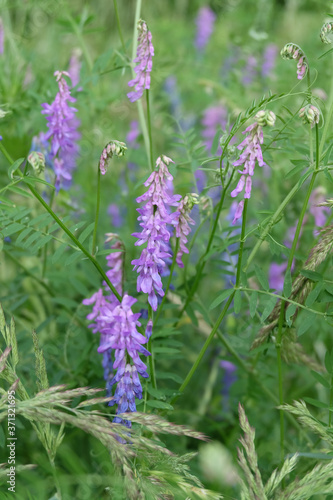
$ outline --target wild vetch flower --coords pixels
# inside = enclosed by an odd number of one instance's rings
[[[137,327],[141,326],[139,321],[140,313],[133,313],[131,308],[137,300],[125,293],[120,303],[104,282],[105,292],[101,289],[90,298],[83,301],[84,305],[93,305],[93,310],[86,318],[93,321],[92,327],[94,333],[101,332],[100,345],[97,352],[103,353],[103,364],[107,393],[111,394],[113,385],[118,384],[113,398],[109,405],[118,404],[117,414],[129,411],[136,411],[135,397],[142,398],[142,389],[138,374],[146,378],[148,377],[146,365],[141,360],[139,354],[149,355],[150,353],[142,346],[149,340],[137,331]],[[106,273],[118,292],[122,293],[123,262],[122,251],[110,253],[107,258],[109,269]],[[110,247],[114,250],[122,249],[122,243],[118,241]],[[115,234],[107,234],[106,242],[114,238]],[[117,416],[113,422],[123,423]],[[125,421],[125,425],[130,426],[129,422]],[[115,375],[112,374],[113,370],[117,370]]]
[[[181,269],[184,265],[181,260],[184,253],[190,253],[186,247],[187,240],[187,236],[191,230],[189,224],[196,224],[191,218],[189,214],[195,204],[198,204],[198,195],[193,193],[187,195],[182,199],[177,207],[177,212],[178,214],[174,221],[176,236],[179,240],[179,247],[176,258],[176,262]]]
[[[135,397],[142,398],[142,389],[138,374],[145,378],[148,378],[147,367],[140,358],[138,354],[151,355],[142,345],[147,343],[147,338],[137,331],[137,327],[142,325],[138,320],[140,313],[133,313],[131,307],[137,300],[125,293],[121,302],[113,308],[103,307],[100,313],[100,318],[104,325],[101,329],[101,343],[97,351],[103,353],[110,350],[114,353],[113,369],[117,370],[116,374],[109,383],[110,389],[114,384],[118,384],[113,399],[109,404],[111,406],[118,404],[117,414],[136,411]],[[122,423],[122,421],[116,416],[115,422]],[[125,422],[126,425],[130,426],[129,422]]]
[[[284,262],[280,264],[273,262],[272,262],[269,269],[269,287],[277,291],[281,291],[283,289],[284,281],[284,276],[287,266],[287,262]]]
[[[308,69],[308,64],[307,59],[304,53],[301,48],[296,45],[292,43],[287,43],[283,48],[280,53],[283,59],[289,59],[297,61],[297,77],[299,80],[303,79]]]
[[[56,174],[56,183],[57,189],[62,184],[63,180],[70,181],[72,177],[71,174],[76,165],[76,159],[78,154],[79,148],[76,141],[81,137],[77,129],[80,123],[74,114],[78,111],[73,107],[69,106],[69,102],[75,102],[76,100],[71,94],[67,83],[63,75],[69,76],[67,72],[62,72],[56,71],[54,74],[58,82],[59,90],[53,103],[50,105],[46,103],[42,104],[43,109],[42,114],[46,114],[47,118],[49,131],[43,137],[51,142],[51,157],[54,158],[54,170]]]
[[[274,69],[277,55],[278,51],[278,47],[274,44],[273,43],[266,46],[263,56],[263,62],[261,71],[262,77],[267,78],[271,76],[272,72]]]
[[[237,370],[237,366],[231,362],[227,360],[222,360],[220,363],[221,368],[224,370],[224,375],[222,384],[222,391],[224,411],[228,411],[229,408],[230,390],[232,386],[237,380],[237,376],[236,372]]]
[[[213,140],[219,127],[224,130],[227,124],[227,116],[228,114],[226,108],[222,105],[218,105],[207,108],[204,113],[201,123],[203,127],[202,135],[205,140],[204,142],[208,151],[210,151],[212,147]]]
[[[168,224],[174,224],[174,220],[178,212],[171,214],[168,212],[172,206],[177,206],[181,197],[178,195],[170,195],[167,189],[167,180],[172,181],[173,178],[168,169],[168,166],[172,160],[163,155],[157,159],[156,164],[157,170],[151,173],[144,185],[148,188],[147,192],[136,199],[137,203],[146,202],[142,208],[137,209],[140,215],[138,219],[142,228],[141,233],[132,233],[139,240],[134,244],[139,246],[147,242],[147,247],[143,249],[140,258],[132,261],[134,268],[139,274],[137,281],[137,292],[141,291],[148,294],[148,301],[154,311],[158,304],[156,293],[162,297],[164,293],[162,286],[161,276],[166,264],[166,259],[171,257],[167,245],[170,239],[171,235],[167,227]]]
[[[128,82],[128,86],[133,87],[135,89],[127,94],[127,95],[131,102],[135,102],[142,97],[144,89],[150,89],[150,73],[152,69],[152,58],[154,55],[154,48],[152,42],[152,35],[147,26],[146,22],[141,19],[138,23],[138,33],[139,31],[138,39],[137,56],[133,62],[138,63],[134,70],[136,74],[136,77]]]
[[[275,122],[275,114],[271,111],[259,111],[255,117],[257,121],[248,127],[243,134],[248,134],[242,143],[237,148],[243,151],[238,160],[232,164],[236,167],[243,165],[245,170],[239,171],[241,176],[235,189],[231,192],[231,196],[235,197],[242,192],[245,187],[244,199],[250,198],[252,186],[252,178],[257,160],[259,167],[266,165],[262,158],[261,144],[263,144],[263,135],[262,126],[268,125],[273,126]],[[244,201],[241,201],[238,206],[232,224],[235,224],[242,214],[244,205]]]
[[[203,51],[205,48],[213,32],[216,16],[212,10],[207,6],[202,6],[199,10],[196,20],[197,32],[196,34],[195,45],[198,51]]]
[[[330,211],[328,207],[324,205],[325,201],[326,190],[322,187],[317,187],[312,193],[309,200],[310,209],[310,213],[314,216],[316,228],[319,229],[323,228],[326,224],[326,220]],[[314,230],[314,235],[318,235],[318,231]]]
[[[311,124],[311,128],[312,128],[317,124],[319,123],[320,116],[320,112],[318,108],[313,105],[309,104],[304,107],[300,109],[299,116],[301,118],[302,118],[304,123],[307,124]]]
[[[121,227],[123,223],[123,218],[119,207],[117,203],[113,203],[108,206],[107,212],[111,217],[111,224],[115,227]]]
[[[328,44],[332,43],[333,39],[332,37],[333,33],[333,22],[327,22],[329,23],[325,23],[321,29],[320,36],[322,42],[326,44]]]
[[[80,60],[82,53],[81,49],[77,48],[75,48],[72,52],[71,57],[69,63],[68,73],[71,79],[72,85],[72,87],[76,87],[78,84],[80,80],[80,72],[82,64],[81,60]],[[82,89],[78,89],[76,90],[80,90]]]
[[[257,70],[258,62],[255,56],[251,55],[249,55],[247,59],[246,65],[244,69],[243,70],[243,75],[242,82],[244,86],[248,86],[252,83],[256,76],[257,72]]]
[[[100,157],[99,167],[102,175],[105,175],[106,171],[106,168],[110,159],[112,159],[114,155],[118,157],[123,157],[127,149],[126,144],[122,142],[115,140],[113,140],[108,143],[104,148]]]
[[[126,137],[126,142],[130,148],[134,149],[138,149],[139,148],[139,144],[137,143],[137,139],[140,134],[139,123],[136,121],[131,121],[130,125],[130,129]]]

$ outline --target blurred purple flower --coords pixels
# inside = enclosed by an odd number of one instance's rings
[[[204,142],[209,153],[211,150],[214,138],[219,126],[223,131],[227,124],[227,119],[228,113],[225,107],[221,105],[215,105],[217,106],[212,106],[205,109],[201,123],[203,128],[202,136],[205,138]]]
[[[136,121],[131,121],[130,125],[130,129],[126,137],[126,142],[129,147],[133,149],[137,149],[139,148],[139,144],[137,142],[137,138],[138,138],[140,134],[139,123]]]
[[[321,229],[326,224],[326,220],[331,210],[326,206],[317,206],[325,201],[325,197],[326,191],[323,187],[319,187],[315,188],[310,197],[309,203],[310,205],[310,212],[314,217],[315,221],[315,225],[317,229]],[[313,233],[315,237],[318,233],[318,230],[315,229]]]
[[[108,206],[107,212],[111,217],[111,222],[112,226],[117,227],[117,228],[122,226],[123,224],[123,218],[118,204],[113,203]]]
[[[54,169],[56,176],[56,186],[58,190],[64,181],[71,181],[72,173],[76,166],[76,160],[78,155],[79,149],[77,142],[80,138],[80,134],[77,130],[81,122],[74,116],[77,111],[74,107],[69,106],[68,102],[74,102],[77,100],[71,94],[67,83],[63,75],[69,76],[67,72],[62,72],[57,71],[54,73],[58,83],[59,90],[52,104],[42,103],[42,114],[46,114],[49,131],[44,135],[44,139],[50,141],[50,154],[54,161]]]
[[[141,19],[138,23],[138,29],[139,33],[138,38],[137,56],[133,62],[138,63],[134,70],[136,74],[136,77],[128,82],[128,86],[133,87],[135,89],[127,94],[127,95],[131,102],[135,102],[142,97],[144,89],[150,89],[150,73],[152,69],[152,58],[154,55],[154,48],[152,42],[152,35],[147,26],[146,22]]]
[[[214,25],[216,18],[216,16],[212,10],[207,6],[202,6],[199,10],[196,20],[197,31],[196,34],[195,45],[198,51],[203,51],[208,43],[211,36],[214,30]]]
[[[171,235],[167,227],[168,224],[174,224],[174,220],[178,213],[169,214],[168,209],[173,206],[177,206],[178,202],[181,197],[178,195],[170,195],[167,189],[167,180],[172,181],[173,179],[168,169],[171,159],[163,155],[164,156],[158,158],[156,163],[157,169],[151,173],[144,185],[148,187],[148,191],[136,199],[137,203],[146,202],[142,208],[137,209],[140,215],[138,219],[142,228],[141,233],[132,233],[138,240],[135,244],[137,247],[147,242],[147,247],[143,249],[140,258],[132,261],[134,268],[139,274],[137,281],[137,292],[141,291],[148,294],[148,301],[154,311],[157,309],[158,302],[155,291],[161,296],[165,295],[162,286],[161,275],[166,265],[166,259],[171,256],[167,245],[170,239]]]
[[[273,71],[275,67],[276,59],[278,52],[278,46],[272,43],[266,46],[263,56],[263,62],[261,72],[263,78],[267,78],[271,76]]]
[[[238,367],[231,362],[227,360],[222,360],[220,363],[221,368],[224,370],[224,374],[222,384],[222,391],[223,403],[224,411],[228,411],[229,408],[230,390],[232,386],[238,379],[236,372]]]
[[[287,266],[287,262],[284,262],[280,264],[274,262],[270,264],[269,273],[269,287],[276,290],[276,291],[280,291],[283,289],[284,281],[284,276]]]
[[[72,87],[76,87],[78,84],[80,80],[80,73],[82,64],[81,60],[81,56],[82,52],[79,48],[75,48],[72,52],[72,54],[69,63],[68,73],[70,77],[72,83]],[[82,88],[79,88],[78,91],[82,90]]]
[[[257,70],[258,62],[255,56],[251,55],[249,55],[245,66],[243,70],[243,75],[242,82],[244,86],[247,86],[251,85],[257,74]]]

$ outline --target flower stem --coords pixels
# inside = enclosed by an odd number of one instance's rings
[[[236,290],[235,288],[231,294],[219,316],[213,327],[211,332],[205,342],[196,360],[191,369],[180,388],[179,387],[179,392],[183,392],[187,386],[196,370],[206,351],[212,341],[214,336],[218,329],[220,324],[225,316],[234,297]],[[237,288],[240,282],[244,242],[245,242],[245,234],[246,220],[248,200],[246,198],[244,205],[242,221],[242,225],[240,241],[240,246],[237,266],[236,279],[236,286]],[[172,401],[176,401],[177,397],[174,397]]]
[[[236,280],[235,287],[238,287],[240,283],[241,277],[241,271],[243,252],[245,240],[245,234],[246,220],[248,203],[248,199],[244,199],[244,203],[241,233],[240,244],[237,267],[236,276]]]
[[[151,354],[149,357],[150,377],[151,377],[152,385],[154,389],[157,389],[156,377],[154,359],[154,355],[152,349],[152,339],[150,338],[148,342],[148,350]],[[148,319],[153,321],[153,311],[150,305],[148,305]]]
[[[218,224],[224,201],[228,188],[232,181],[233,172],[227,184],[223,190],[221,196],[213,226],[207,246],[204,254],[201,258],[198,265],[196,277],[192,286],[188,294],[184,305],[179,314],[180,318],[186,309],[192,298],[197,289],[198,285],[199,285],[202,273],[206,264],[206,260],[205,258],[210,251]]]
[[[150,162],[150,150],[149,137],[147,127],[145,120],[143,108],[141,99],[136,100],[137,104],[140,125],[144,140],[145,148],[151,171],[153,169],[153,165]],[[142,0],[137,0],[136,5],[134,25],[133,38],[132,61],[135,59],[136,55],[138,41],[137,40],[137,26],[140,18],[141,6]],[[132,73],[134,79],[136,75],[132,65]]]
[[[152,136],[152,132],[151,119],[150,106],[149,91],[150,90],[146,89],[146,94],[147,114],[148,129],[149,139],[149,145],[150,161],[150,165],[153,171],[153,151]]]
[[[45,201],[34,187],[27,183],[28,187],[31,192],[62,229],[82,252],[90,261],[94,266],[103,278],[111,290],[119,301],[121,303],[122,298],[114,286],[109,279],[99,263],[80,242],[74,235],[53,211],[49,205]],[[0,150],[11,164],[15,163],[14,162],[7,151],[5,147],[0,142]],[[17,170],[16,172],[21,176],[24,182],[24,177],[21,171]]]
[[[97,229],[99,216],[100,204],[100,187],[101,181],[100,183],[101,178],[101,174],[99,164],[98,165],[97,186],[96,210],[95,219],[94,229],[93,233],[92,252],[92,256],[95,256],[96,252]]]
[[[296,229],[295,235],[293,241],[288,260],[286,272],[287,274],[291,269],[292,265],[302,226],[308,204],[319,169],[319,147],[318,124],[315,125],[316,137],[316,167],[312,175],[311,180],[306,193],[301,212]],[[278,368],[278,385],[280,405],[283,405],[283,378],[282,367],[281,346],[283,334],[283,328],[285,316],[285,309],[286,301],[282,299],[278,327],[278,333],[276,341],[277,366]],[[284,414],[283,410],[280,410],[280,448],[281,466],[284,461],[284,437],[285,433],[284,424]],[[312,137],[310,137],[310,141],[312,142]]]
[[[168,293],[172,279],[173,273],[175,267],[177,254],[178,252],[179,246],[179,242],[180,244],[179,238],[177,238],[176,241],[175,249],[174,250],[172,263],[165,292],[161,303],[158,309],[154,322],[154,327],[156,327],[159,318],[163,308],[165,302],[167,298]]]
[[[118,11],[117,0],[113,0],[115,12],[117,23],[118,31],[124,53],[126,54],[126,49],[123,37],[122,32],[119,15]]]

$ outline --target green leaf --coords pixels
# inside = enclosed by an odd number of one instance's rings
[[[166,398],[165,394],[163,390],[157,389],[154,388],[149,385],[148,384],[147,391],[147,392],[155,398],[158,399],[165,400]]]
[[[304,334],[312,325],[316,319],[316,315],[313,313],[309,311],[302,315],[302,319],[299,325],[297,332],[298,337]]]
[[[289,298],[290,295],[292,290],[292,282],[291,271],[289,270],[287,270],[285,274],[283,289],[283,295],[287,298]]]
[[[2,232],[3,236],[6,237],[16,233],[21,230],[25,228],[24,227],[22,224],[15,222],[6,227]]]
[[[329,389],[330,388],[330,384],[328,380],[322,375],[312,370],[311,371],[312,376],[320,383],[320,384]]]
[[[327,372],[331,374],[333,370],[333,348],[332,351],[326,351],[324,363],[325,363],[325,365]]]
[[[258,293],[255,291],[256,292],[251,292],[251,294],[249,304],[250,314],[251,318],[254,318],[256,312],[257,306],[258,297]]]
[[[318,297],[324,286],[324,283],[318,283],[318,284],[310,293],[307,298],[305,302],[305,305],[310,307],[316,300]]]
[[[289,327],[292,326],[292,322],[291,319],[295,312],[297,308],[296,304],[291,304],[287,307],[286,312],[286,321]]]
[[[265,272],[257,265],[255,265],[255,273],[258,280],[264,290],[269,290],[269,283]]]
[[[56,263],[61,257],[62,255],[68,247],[68,245],[64,243],[60,245],[55,252],[52,257],[52,263]]]
[[[295,175],[297,173],[298,173],[303,170],[306,165],[306,163],[302,160],[292,160],[292,163],[296,162],[294,161],[298,161],[301,162],[297,165],[286,174],[285,179],[288,179]]]
[[[19,169],[19,168],[25,160],[25,158],[20,158],[14,162],[8,169],[8,175],[11,180],[12,178],[13,180],[15,171]]]
[[[318,281],[322,281],[323,279],[322,275],[319,273],[314,271],[303,269],[300,272],[301,274],[312,281],[316,282]]]
[[[275,297],[270,296],[267,300],[267,301],[262,314],[261,319],[262,322],[266,320],[266,319],[272,311],[273,310],[277,300],[277,298]]]
[[[211,304],[209,308],[211,310],[218,306],[220,304],[230,296],[233,291],[232,287],[231,289],[224,290]]]
[[[170,379],[175,381],[176,383],[181,384],[183,383],[183,379],[178,375],[174,373],[164,372],[157,372],[156,375],[157,379]]]
[[[173,406],[165,402],[161,401],[152,400],[148,400],[146,403],[148,407],[160,409],[173,410]]]
[[[85,228],[81,234],[78,239],[82,245],[83,243],[86,239],[92,232],[94,228],[95,223],[91,223]]]
[[[304,397],[303,399],[307,402],[314,406],[319,408],[323,408],[327,409],[328,407],[328,405],[327,404],[312,398],[308,397]]]

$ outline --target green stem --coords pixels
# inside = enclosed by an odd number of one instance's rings
[[[150,374],[153,388],[157,389],[156,375],[155,370],[154,355],[152,349],[152,339],[151,336],[148,342],[148,350],[151,354],[149,357]],[[154,321],[153,315],[153,311],[150,305],[148,305],[148,320],[150,320]]]
[[[241,271],[243,252],[245,240],[245,235],[246,219],[248,203],[248,199],[245,199],[244,202],[243,214],[242,219],[242,226],[241,231],[240,246],[239,250],[237,267],[235,288],[236,287],[238,287],[240,283],[241,275]]]
[[[97,195],[96,204],[96,208],[95,221],[93,234],[92,251],[92,256],[95,256],[96,252],[97,231],[99,215],[100,207],[100,192],[101,178],[101,174],[99,164],[98,165],[97,188],[97,192],[96,197]]]
[[[126,49],[122,33],[120,21],[119,15],[118,11],[117,0],[113,0],[116,17],[118,30],[119,35],[124,53],[126,54]]]
[[[287,266],[286,273],[288,273],[291,269],[303,222],[309,201],[319,169],[319,147],[318,124],[315,125],[316,137],[316,167],[312,175],[303,204],[289,256]],[[283,328],[285,316],[285,309],[286,301],[282,299],[278,327],[278,332],[276,342],[277,365],[278,369],[278,385],[280,405],[283,405],[283,378],[282,367],[281,346],[283,334]],[[283,410],[280,410],[280,451],[281,465],[284,460],[284,437],[285,433],[284,424],[284,414]],[[312,143],[312,137],[310,137],[310,143]],[[310,148],[311,154],[313,154],[311,147]]]
[[[235,291],[233,291],[225,305],[213,327],[211,332],[207,338],[197,358],[179,389],[180,393],[184,392],[191,379],[202,359],[205,353],[212,341],[214,336],[218,329],[220,324],[225,316],[234,297]],[[178,399],[179,395],[177,395],[171,400],[171,405]]]
[[[29,188],[32,193],[43,206],[52,217],[62,229],[90,261],[101,275],[117,299],[121,302],[122,298],[121,297],[107,276],[98,262],[71,232],[63,223],[48,205],[35,189],[35,188],[29,185]]]
[[[270,221],[265,228],[260,236],[259,240],[257,242],[248,258],[245,266],[243,271],[246,271],[256,255],[262,244],[273,227],[281,216],[285,208],[298,191],[300,188],[299,183],[297,183],[288,194],[273,215],[270,220]],[[311,169],[304,175],[304,181],[311,175]]]
[[[147,114],[148,129],[149,139],[149,151],[150,155],[149,156],[150,162],[150,166],[153,170],[153,151],[152,136],[151,117],[150,106],[149,91],[150,90],[146,89],[146,94]]]
[[[37,191],[34,187],[29,184],[28,183],[28,187],[31,192],[62,229],[82,252],[90,261],[94,266],[103,278],[111,290],[119,301],[121,302],[122,298],[107,276],[98,262],[88,251],[65,225],[53,211]],[[11,164],[15,163],[14,162],[8,153],[5,147],[0,142],[0,150]],[[22,177],[23,182],[24,180],[23,173],[18,170],[17,171]]]
[[[151,170],[153,169],[153,165],[150,164],[150,150],[149,137],[147,127],[145,120],[143,108],[141,99],[136,100],[137,104],[140,125],[144,140],[145,147],[148,160],[150,165],[149,165]],[[132,63],[136,56],[138,40],[137,42],[137,26],[140,19],[141,6],[142,0],[137,0],[136,5],[134,25],[133,38],[132,59]],[[132,66],[132,73],[134,79],[136,76],[133,65]]]
[[[333,398],[333,371],[332,369],[330,384],[330,390],[329,407],[329,417],[328,426],[331,427],[332,425],[332,416]]]
[[[83,37],[82,33],[79,28],[77,24],[70,14],[68,14],[68,17],[71,25],[78,39],[82,49],[85,58],[89,69],[91,72],[93,68],[93,63],[91,58],[86,44]]]
[[[165,292],[161,303],[158,309],[154,322],[154,328],[156,327],[158,320],[160,316],[166,300],[172,279],[177,257],[180,242],[178,237],[176,241],[175,249],[174,250],[172,263]]]
[[[188,294],[184,305],[179,313],[179,317],[181,317],[183,313],[186,309],[192,298],[197,289],[198,285],[199,285],[202,273],[206,264],[206,260],[205,258],[210,251],[218,224],[220,215],[222,210],[225,197],[228,189],[232,181],[234,172],[233,171],[227,184],[223,190],[219,204],[217,210],[216,216],[207,246],[204,254],[201,258],[199,262],[196,277],[191,289]]]
[[[42,278],[44,278],[46,273],[47,261],[47,255],[48,247],[48,243],[45,244],[43,251],[43,259],[42,274]],[[51,194],[50,201],[50,206],[52,209],[52,207],[54,200],[55,193],[55,189],[53,189]],[[47,234],[49,230],[49,225],[46,229]]]

